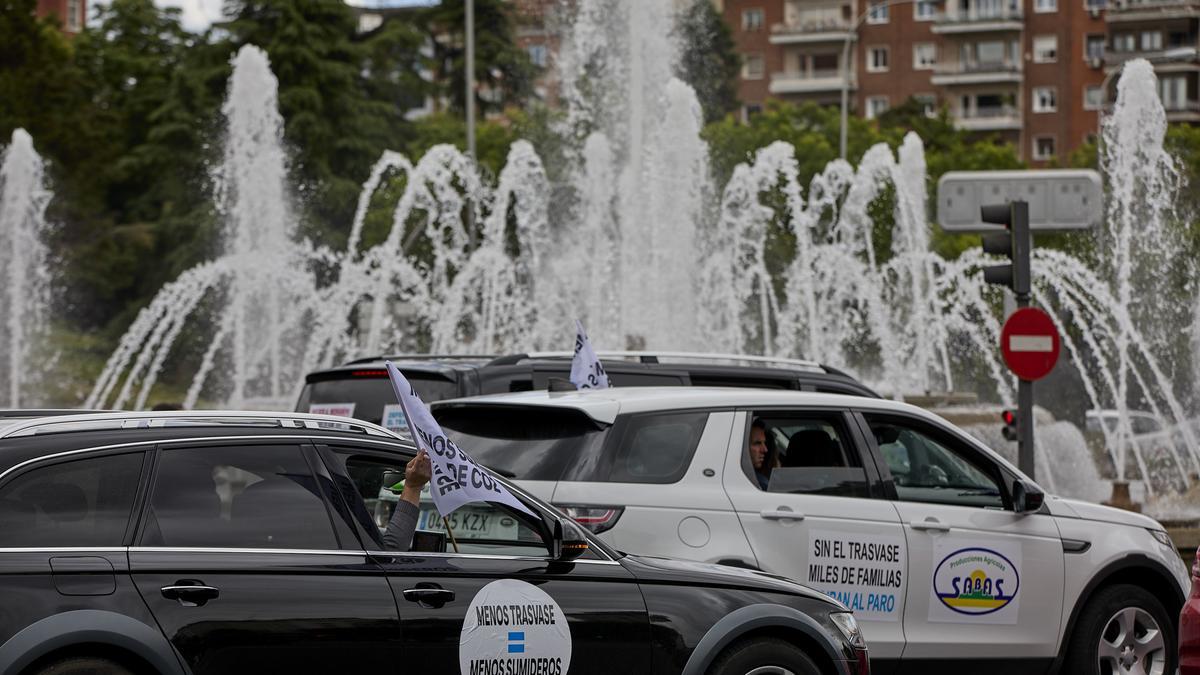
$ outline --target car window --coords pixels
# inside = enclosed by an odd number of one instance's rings
[[[417,530],[445,533],[447,552],[528,556],[546,556],[550,551],[540,533],[510,510],[490,503],[473,503],[462,506],[447,517],[445,521],[439,516],[427,487],[422,494]],[[336,451],[380,537],[379,543],[399,500],[399,495],[385,484],[384,475],[388,470],[403,472],[406,464],[399,457],[394,460],[374,455],[355,454],[351,451]]]
[[[679,481],[685,474],[698,445],[708,417],[706,412],[692,413],[637,415],[629,418],[620,435],[620,439],[613,451],[612,467],[608,474],[608,482],[669,484]]]
[[[752,423],[744,446],[749,462],[751,480],[762,489],[772,492],[862,497],[869,497],[869,487],[860,456],[845,429],[841,415],[803,412],[762,411],[751,415]],[[750,443],[757,438],[763,438],[765,453],[757,468]]]
[[[467,405],[434,409],[434,415],[449,437],[479,463],[508,478],[523,480],[559,480],[569,468],[576,473],[590,474],[599,463],[609,431],[609,426],[598,424],[578,410],[533,406],[473,406]]]
[[[298,446],[228,446],[168,449],[161,451],[142,543],[147,546],[332,550],[338,548],[338,541],[315,479]]]
[[[901,500],[999,508],[1004,508],[1003,493],[1000,485],[986,468],[977,452],[963,446],[953,439],[930,429],[925,425],[896,418],[866,415],[868,423],[884,459],[892,475],[898,496]]]
[[[0,488],[0,547],[55,547],[122,546],[143,464],[143,452],[75,460],[35,468],[19,475]]]
[[[313,412],[314,406],[337,404],[353,404],[352,417],[376,424],[381,424],[385,405],[396,404],[396,396],[385,371],[381,369],[355,371],[361,374],[347,373],[347,377],[336,377],[308,383],[303,389],[297,404],[297,412]],[[425,403],[459,397],[458,384],[451,380],[423,373],[404,371],[406,375]]]

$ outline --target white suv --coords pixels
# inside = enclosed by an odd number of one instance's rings
[[[739,389],[646,387],[577,392],[523,392],[436,403],[433,411],[447,431],[477,459],[561,507],[619,549],[751,567],[798,579],[837,598],[855,611],[870,642],[873,672],[934,672],[940,667],[972,672],[1068,673],[1174,673],[1177,617],[1189,585],[1188,572],[1163,528],[1151,518],[1089,503],[1050,497],[1002,457],[944,420],[919,408],[893,401],[814,393]],[[767,455],[756,472],[748,449],[753,426],[766,435]]]

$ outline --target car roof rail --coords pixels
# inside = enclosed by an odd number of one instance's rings
[[[344,366],[361,364],[387,360],[490,360],[497,357],[493,354],[385,354],[360,358],[345,362]]]
[[[693,352],[657,351],[599,351],[596,355],[601,358],[635,358],[644,363],[654,364],[665,358],[667,359],[701,361],[726,361],[803,369],[815,372],[827,372],[825,367],[815,361],[764,356]],[[573,358],[573,352],[535,352],[524,355],[515,355],[530,359],[549,358]]]
[[[285,413],[242,411],[201,410],[197,411],[155,411],[81,414],[38,418],[24,421],[0,428],[0,438],[7,438],[42,434],[125,429],[145,429],[213,426],[286,428],[349,432],[398,440],[411,441],[408,437],[371,423],[356,419],[337,416],[306,413]]]

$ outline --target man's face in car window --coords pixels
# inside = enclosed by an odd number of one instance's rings
[[[756,426],[751,428],[750,435],[749,452],[752,465],[755,470],[761,470],[767,453],[766,438],[766,434],[764,429]]]

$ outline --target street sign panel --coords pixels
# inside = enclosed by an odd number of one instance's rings
[[[1049,374],[1057,362],[1061,347],[1059,334],[1050,316],[1041,309],[1028,307],[1019,309],[1009,317],[1002,328],[1000,340],[1002,356],[1009,369],[1022,380],[1035,381]]]
[[[948,231],[968,233],[989,233],[1003,230],[1001,226],[982,222],[980,206],[998,204],[1021,199],[1029,204],[1029,221],[1031,231],[1049,231],[1086,229],[1098,226],[1103,216],[1103,200],[1100,175],[1094,170],[1056,170],[986,171],[947,172],[939,179],[937,199],[937,219],[942,228]]]

